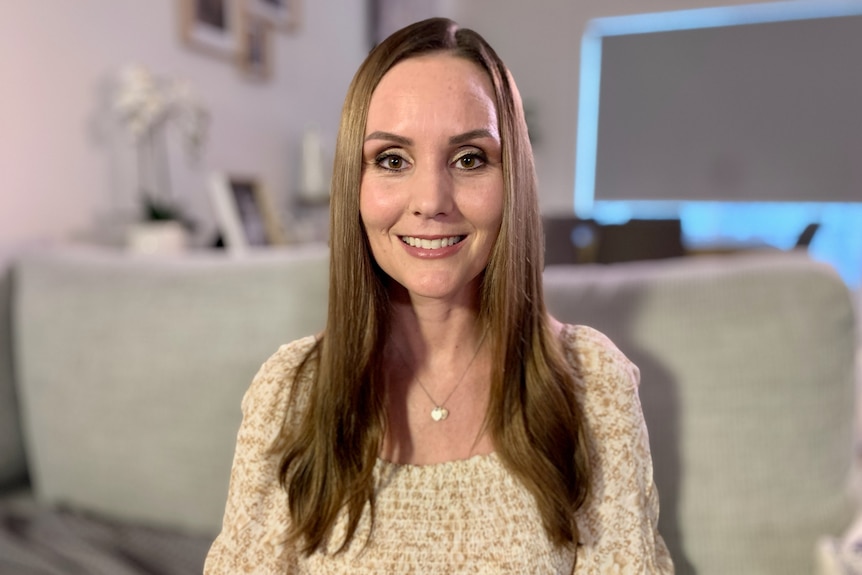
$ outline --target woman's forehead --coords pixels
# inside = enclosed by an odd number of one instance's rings
[[[487,73],[477,64],[465,58],[449,53],[436,53],[407,59],[397,64],[385,74],[372,94],[368,117],[367,132],[383,129],[397,129],[401,124],[405,128],[416,128],[427,122],[458,124],[482,124],[482,126],[463,126],[468,129],[485,127],[497,132],[497,113],[493,88]]]

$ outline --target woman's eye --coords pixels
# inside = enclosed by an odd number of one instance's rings
[[[468,153],[459,157],[455,160],[455,164],[462,169],[472,170],[482,166],[485,162],[484,157],[478,153]]]
[[[405,169],[405,160],[400,156],[393,154],[385,154],[377,157],[376,161],[377,165],[382,168],[388,170],[399,171]]]

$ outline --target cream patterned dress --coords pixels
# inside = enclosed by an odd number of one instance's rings
[[[282,425],[294,369],[315,341],[311,336],[281,347],[260,369],[242,403],[244,417],[238,438],[223,526],[207,557],[204,575],[273,574],[530,574],[571,574],[573,552],[555,547],[547,538],[531,494],[510,475],[495,454],[475,456],[466,460],[419,466],[378,461],[374,472],[378,483],[375,531],[366,545],[369,528],[367,512],[351,544],[344,553],[331,554],[343,539],[345,522],[336,523],[329,548],[306,557],[297,556],[284,542],[288,524],[287,499],[278,479],[279,456],[270,450]],[[668,551],[656,528],[659,510],[646,429],[637,393],[638,370],[603,334],[584,326],[564,326],[561,336],[567,356],[580,378],[578,393],[587,420],[588,448],[594,476],[592,493],[577,515],[580,537],[576,574],[611,574],[674,573]]]

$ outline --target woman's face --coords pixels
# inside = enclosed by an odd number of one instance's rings
[[[409,292],[412,297],[473,301],[501,224],[504,199],[500,136],[492,86],[485,72],[473,62],[447,53],[410,58],[394,66],[380,81],[370,100],[363,150],[363,168],[360,191],[360,213],[374,257],[380,268]]]

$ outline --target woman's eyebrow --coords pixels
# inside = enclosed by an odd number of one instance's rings
[[[496,139],[496,135],[489,130],[484,128],[472,130],[452,137],[449,140],[450,145],[459,145],[477,139],[487,138]],[[382,131],[376,131],[367,135],[364,140],[366,142],[373,140],[380,140],[389,141],[404,146],[412,146],[414,142],[410,139],[393,133]]]
[[[468,142],[472,140],[486,138],[497,139],[496,135],[487,129],[476,129],[451,137],[449,141],[450,145],[459,145]]]
[[[392,133],[381,131],[376,131],[367,135],[364,140],[366,142],[373,140],[384,140],[393,142],[405,146],[410,146],[414,143],[409,139]]]

